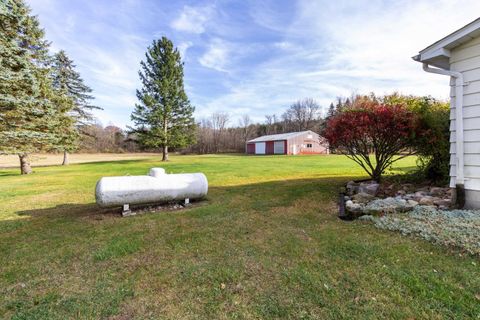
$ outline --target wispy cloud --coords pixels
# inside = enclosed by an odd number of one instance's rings
[[[411,60],[412,56],[421,49],[476,18],[476,14],[480,8],[480,3],[475,1],[404,1],[394,4],[384,1],[358,1],[314,2],[305,0],[297,2],[296,10],[288,25],[282,25],[268,16],[261,22],[263,15],[254,14],[254,18],[257,23],[282,34],[282,40],[273,43],[274,48],[281,50],[280,54],[272,54],[268,60],[256,65],[253,73],[245,72],[237,81],[229,79],[235,84],[229,92],[209,102],[208,110],[220,110],[224,108],[235,110],[240,106],[247,106],[256,120],[261,120],[264,114],[281,113],[287,106],[298,98],[309,96],[318,100],[325,107],[337,96],[346,96],[353,92],[365,93],[374,92],[381,94],[398,91],[408,94],[432,95],[445,100],[448,96],[448,78],[424,73],[419,64]],[[266,8],[265,12],[272,11]]]
[[[211,40],[204,54],[200,57],[198,61],[202,66],[216,70],[216,71],[227,72],[226,68],[232,55],[230,51],[230,45],[226,42],[220,39],[216,38]]]
[[[202,34],[205,30],[205,25],[211,17],[214,9],[210,6],[196,7],[185,5],[182,10],[179,16],[172,21],[171,26],[174,29],[180,31],[193,33],[198,34]]]
[[[189,41],[184,41],[186,42],[181,42],[177,47],[183,60],[187,59],[186,58],[187,51],[192,45],[193,47],[193,42]]]

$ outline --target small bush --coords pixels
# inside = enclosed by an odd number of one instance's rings
[[[449,104],[429,97],[404,96],[397,94],[386,96],[382,99],[384,103],[395,104],[402,104],[406,105],[408,109],[415,113],[423,132],[412,141],[412,148],[414,148],[418,156],[418,165],[420,169],[424,174],[426,178],[438,183],[447,183],[449,177],[450,147],[449,137],[450,137],[449,123],[450,111]]]

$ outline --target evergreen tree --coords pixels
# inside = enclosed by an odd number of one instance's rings
[[[92,111],[96,109],[100,110],[103,109],[90,103],[95,98],[91,95],[92,89],[84,83],[84,81],[81,77],[79,72],[75,70],[76,66],[73,62],[67,55],[65,51],[62,50],[54,55],[53,70],[53,84],[55,88],[66,91],[68,96],[70,96],[74,101],[75,105],[71,112],[72,115],[75,119],[78,125],[85,125],[90,124],[93,119]]]
[[[55,141],[47,151],[64,152],[63,165],[68,165],[68,153],[76,149],[78,143],[79,133],[75,125],[76,123],[76,118],[71,115],[75,106],[74,100],[69,96],[67,91],[63,90],[54,89],[50,98],[52,102],[56,107],[55,121],[59,124],[54,127],[52,132],[55,136]]]
[[[77,129],[70,132],[64,131],[62,135],[63,138],[59,146],[64,155],[63,161],[63,165],[68,165],[68,152],[75,151],[77,144],[77,139],[80,133],[78,129],[90,123],[93,120],[92,109],[102,109],[89,103],[95,98],[91,95],[92,89],[85,84],[78,71],[75,70],[75,65],[72,60],[68,57],[65,51],[62,50],[54,55],[52,73],[53,84],[56,89],[62,91],[73,100],[74,105],[68,114],[74,119]]]
[[[327,119],[335,115],[336,111],[336,109],[333,103],[331,103],[328,110],[326,119]]]
[[[44,38],[44,33],[40,26],[37,18],[30,15],[30,10],[23,0],[1,0],[0,5],[0,154],[19,154],[21,173],[25,174],[32,173],[28,157],[28,153],[51,149],[59,140],[57,128],[62,125],[68,126],[68,119],[60,110],[68,109],[68,99],[57,92],[53,89],[49,75],[48,43]],[[63,106],[59,108],[56,104]]]
[[[144,147],[151,148],[163,147],[163,156],[162,161],[168,161],[168,147],[184,147],[194,142],[195,125],[193,117],[194,107],[191,106],[184,89],[183,78],[183,65],[178,49],[174,48],[173,43],[165,37],[160,40],[154,40],[152,44],[148,49],[145,56],[145,61],[141,61],[141,68],[139,74],[143,87],[136,92],[140,103],[136,105],[131,117],[137,127],[132,131],[137,134],[139,143]]]

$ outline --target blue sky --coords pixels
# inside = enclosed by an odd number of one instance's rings
[[[241,115],[249,114],[254,121],[263,121],[266,114],[281,114],[293,101],[306,97],[313,97],[325,108],[338,96],[349,96],[352,92],[361,93],[374,92],[380,94],[395,91],[422,95],[429,94],[445,100],[448,96],[448,78],[422,72],[421,65],[410,60],[419,50],[473,20],[480,11],[480,0],[414,0],[382,1],[378,0],[334,1],[293,0],[289,1],[270,0],[180,1],[150,0],[27,0],[46,31],[47,38],[52,42],[52,51],[64,49],[75,62],[87,84],[93,88],[97,104],[105,109],[95,113],[104,125],[112,124],[124,127],[130,124],[130,115],[136,101],[135,90],[139,87],[138,70],[146,49],[153,39],[168,36],[180,50],[185,64],[185,84],[187,93],[196,110],[197,121],[215,112],[227,112],[231,116],[230,125],[236,125]]]

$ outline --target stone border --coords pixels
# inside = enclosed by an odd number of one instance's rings
[[[417,185],[409,183],[398,183],[384,182],[380,184],[370,179],[349,181],[339,193],[339,210],[338,217],[343,220],[352,220],[364,215],[371,215],[382,216],[386,214],[409,212],[417,206],[430,206],[442,210],[448,210],[454,208],[455,202],[455,189],[447,187],[440,187],[428,185]]]
[[[345,198],[346,194],[344,191],[340,191],[339,194],[338,204],[339,208],[338,218],[345,221],[351,221],[359,217],[354,215],[346,209],[346,202]],[[356,183],[359,183],[367,181],[371,181],[371,179],[361,179],[359,180],[352,180]],[[346,190],[346,184],[343,188]]]

